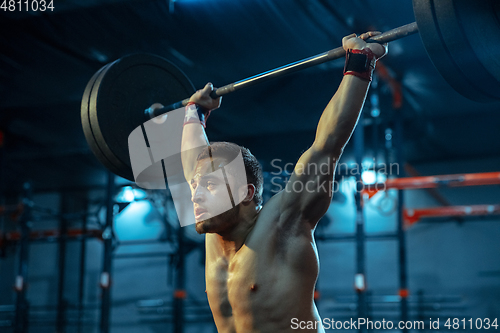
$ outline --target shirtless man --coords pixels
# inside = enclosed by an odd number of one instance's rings
[[[208,97],[213,88],[210,83],[190,97],[191,105],[186,107],[186,117],[182,137],[182,160],[185,176],[191,186],[197,232],[206,234],[206,285],[208,300],[218,331],[243,333],[260,332],[276,333],[285,332],[296,332],[298,323],[317,322],[316,328],[308,329],[301,325],[306,332],[324,332],[319,314],[313,300],[315,285],[319,269],[318,255],[313,235],[316,225],[330,205],[332,192],[329,186],[333,181],[335,165],[330,165],[329,172],[307,173],[319,169],[303,167],[311,164],[320,165],[338,161],[355,127],[368,90],[375,61],[387,53],[387,45],[367,43],[363,40],[379,33],[369,32],[358,37],[354,34],[344,37],[343,46],[349,56],[341,84],[321,116],[313,144],[300,158],[284,190],[277,193],[262,207],[262,171],[256,159],[244,148],[230,143],[214,143],[209,148],[204,128],[208,110],[219,108],[221,100]],[[239,183],[228,168],[221,173],[240,149],[245,163],[247,183]],[[228,198],[228,192],[241,199],[230,209],[221,214],[221,197]],[[298,181],[304,186],[291,186]],[[205,146],[202,151],[192,148]],[[320,183],[328,184],[325,189]],[[295,188],[305,188],[299,192]]]

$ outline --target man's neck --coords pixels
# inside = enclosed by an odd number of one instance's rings
[[[226,232],[220,233],[215,234],[218,243],[222,250],[224,256],[228,257],[229,260],[235,255],[245,242],[249,233],[251,232],[256,222],[257,216],[260,211],[261,207],[254,207],[254,209],[242,209],[237,217],[238,221],[235,221],[235,226],[231,229]]]

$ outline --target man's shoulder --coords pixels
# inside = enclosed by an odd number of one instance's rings
[[[257,220],[255,225],[255,229],[259,230],[258,234],[262,236],[265,234],[272,235],[274,230],[281,234],[281,238],[288,238],[286,235],[291,236],[305,236],[309,240],[312,236],[310,225],[305,221],[301,221],[301,216],[298,214],[294,214],[293,211],[287,210],[283,210],[282,203],[283,190],[282,190],[269,199],[265,204],[258,215]]]
[[[297,216],[287,216],[281,211],[280,192],[268,200],[259,213],[253,229],[245,242],[247,246],[271,255],[284,252],[279,250],[288,249],[291,244],[299,252],[310,247],[313,236],[312,232],[308,224],[304,223],[294,223],[293,219],[300,218]]]
[[[275,195],[266,202],[262,207],[255,217],[255,223],[249,238],[247,239],[257,240],[272,234],[279,219],[279,208],[278,199]]]
[[[267,201],[263,206],[258,215],[257,222],[262,223],[260,224],[274,221],[279,218],[280,214],[280,202],[281,192],[278,192]]]
[[[287,222],[282,219],[289,218],[294,218],[292,217],[288,217],[283,215],[281,204],[281,197],[283,192],[281,191],[276,194],[267,201],[263,206],[256,218],[255,226],[254,228],[256,232],[253,233],[262,236],[271,235],[275,231],[283,232],[282,227]]]

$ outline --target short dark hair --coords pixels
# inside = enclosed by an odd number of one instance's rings
[[[263,173],[261,165],[249,149],[230,142],[215,142],[201,151],[197,158],[197,161],[210,157],[210,153],[213,158],[222,158],[226,159],[228,163],[230,162],[241,152],[244,164],[248,183],[255,185],[255,193],[253,199],[257,206],[262,205],[263,201],[262,191],[263,193]]]

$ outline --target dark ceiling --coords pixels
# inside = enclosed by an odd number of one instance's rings
[[[80,105],[82,94],[89,79],[100,67],[127,54],[145,52],[159,55],[171,61],[183,70],[199,89],[208,81],[221,86],[270,69],[338,47],[343,36],[353,32],[359,33],[373,29],[384,31],[414,21],[411,0],[358,0],[344,1],[322,0],[242,0],[112,1],[54,0],[55,12],[33,13],[0,11],[0,129],[5,133],[4,176],[6,189],[17,189],[24,180],[32,180],[38,189],[52,189],[103,184],[105,177],[104,170],[87,146],[80,124]],[[473,160],[500,156],[500,103],[483,104],[470,101],[452,90],[437,72],[428,58],[418,35],[390,43],[389,53],[382,61],[391,78],[381,79],[370,91],[380,96],[380,143],[383,139],[383,129],[392,126],[397,118],[404,119],[404,159],[414,165],[438,160],[445,161]],[[312,142],[316,125],[324,107],[335,91],[342,77],[343,60],[336,60],[226,96],[222,108],[211,115],[207,132],[210,139],[231,141],[248,146],[268,170],[271,159],[280,158],[286,161],[295,161]],[[400,108],[393,108],[394,87],[401,87],[403,100]],[[372,126],[367,126],[366,143],[369,156],[373,147]],[[365,120],[370,124],[370,101],[366,102]],[[349,145],[343,158],[348,159],[352,154]]]

